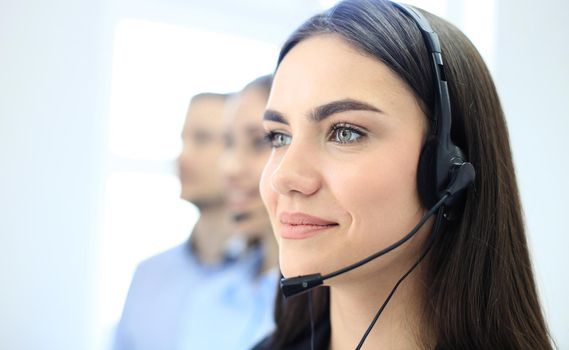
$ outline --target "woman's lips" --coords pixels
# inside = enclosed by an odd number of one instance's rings
[[[320,233],[325,230],[338,226],[338,223],[327,220],[302,213],[294,213],[284,212],[280,214],[279,218],[281,225],[279,233],[282,238],[289,239],[304,239]]]

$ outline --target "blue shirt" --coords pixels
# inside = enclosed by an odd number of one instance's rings
[[[254,249],[245,256],[237,260],[224,262],[218,266],[203,266],[196,258],[186,243],[142,262],[135,272],[116,334],[114,350],[152,350],[231,349],[241,350],[249,349],[274,329],[273,308],[278,278],[276,269],[258,277],[258,273],[262,259],[262,251],[258,248]]]

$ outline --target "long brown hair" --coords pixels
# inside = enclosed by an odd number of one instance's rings
[[[464,151],[469,162],[473,163],[477,174],[475,184],[467,193],[462,211],[437,237],[426,261],[426,303],[423,309],[424,319],[430,326],[438,349],[552,349],[551,342],[539,302],[527,246],[521,208],[505,119],[495,86],[484,62],[474,46],[456,27],[442,19],[422,10],[441,40],[452,107],[452,140]],[[323,34],[337,35],[364,54],[375,58],[393,70],[412,90],[429,118],[433,114],[435,94],[428,53],[420,32],[414,23],[386,0],[346,0],[327,11],[311,18],[292,34],[281,50],[279,63],[296,44],[310,37]],[[272,348],[278,349],[297,340],[310,332],[310,320],[308,314],[308,297],[304,295],[285,301],[279,293],[275,315],[277,328],[272,338]],[[324,287],[312,292],[316,323],[329,315],[329,290]]]

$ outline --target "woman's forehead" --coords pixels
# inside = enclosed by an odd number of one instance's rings
[[[375,58],[362,54],[337,35],[319,35],[304,40],[298,44],[285,56],[276,72],[268,104],[268,109],[284,113],[305,114],[315,107],[339,100],[351,99],[365,102],[374,105],[388,113],[391,106],[398,103],[408,103],[415,99],[414,95],[403,81],[390,69],[384,64]]]

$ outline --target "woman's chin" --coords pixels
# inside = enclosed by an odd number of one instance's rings
[[[300,259],[288,258],[282,255],[279,257],[280,261],[280,266],[281,272],[285,278],[289,278],[304,275],[314,274],[323,272],[322,268],[327,268],[321,264],[315,263],[314,259]]]

